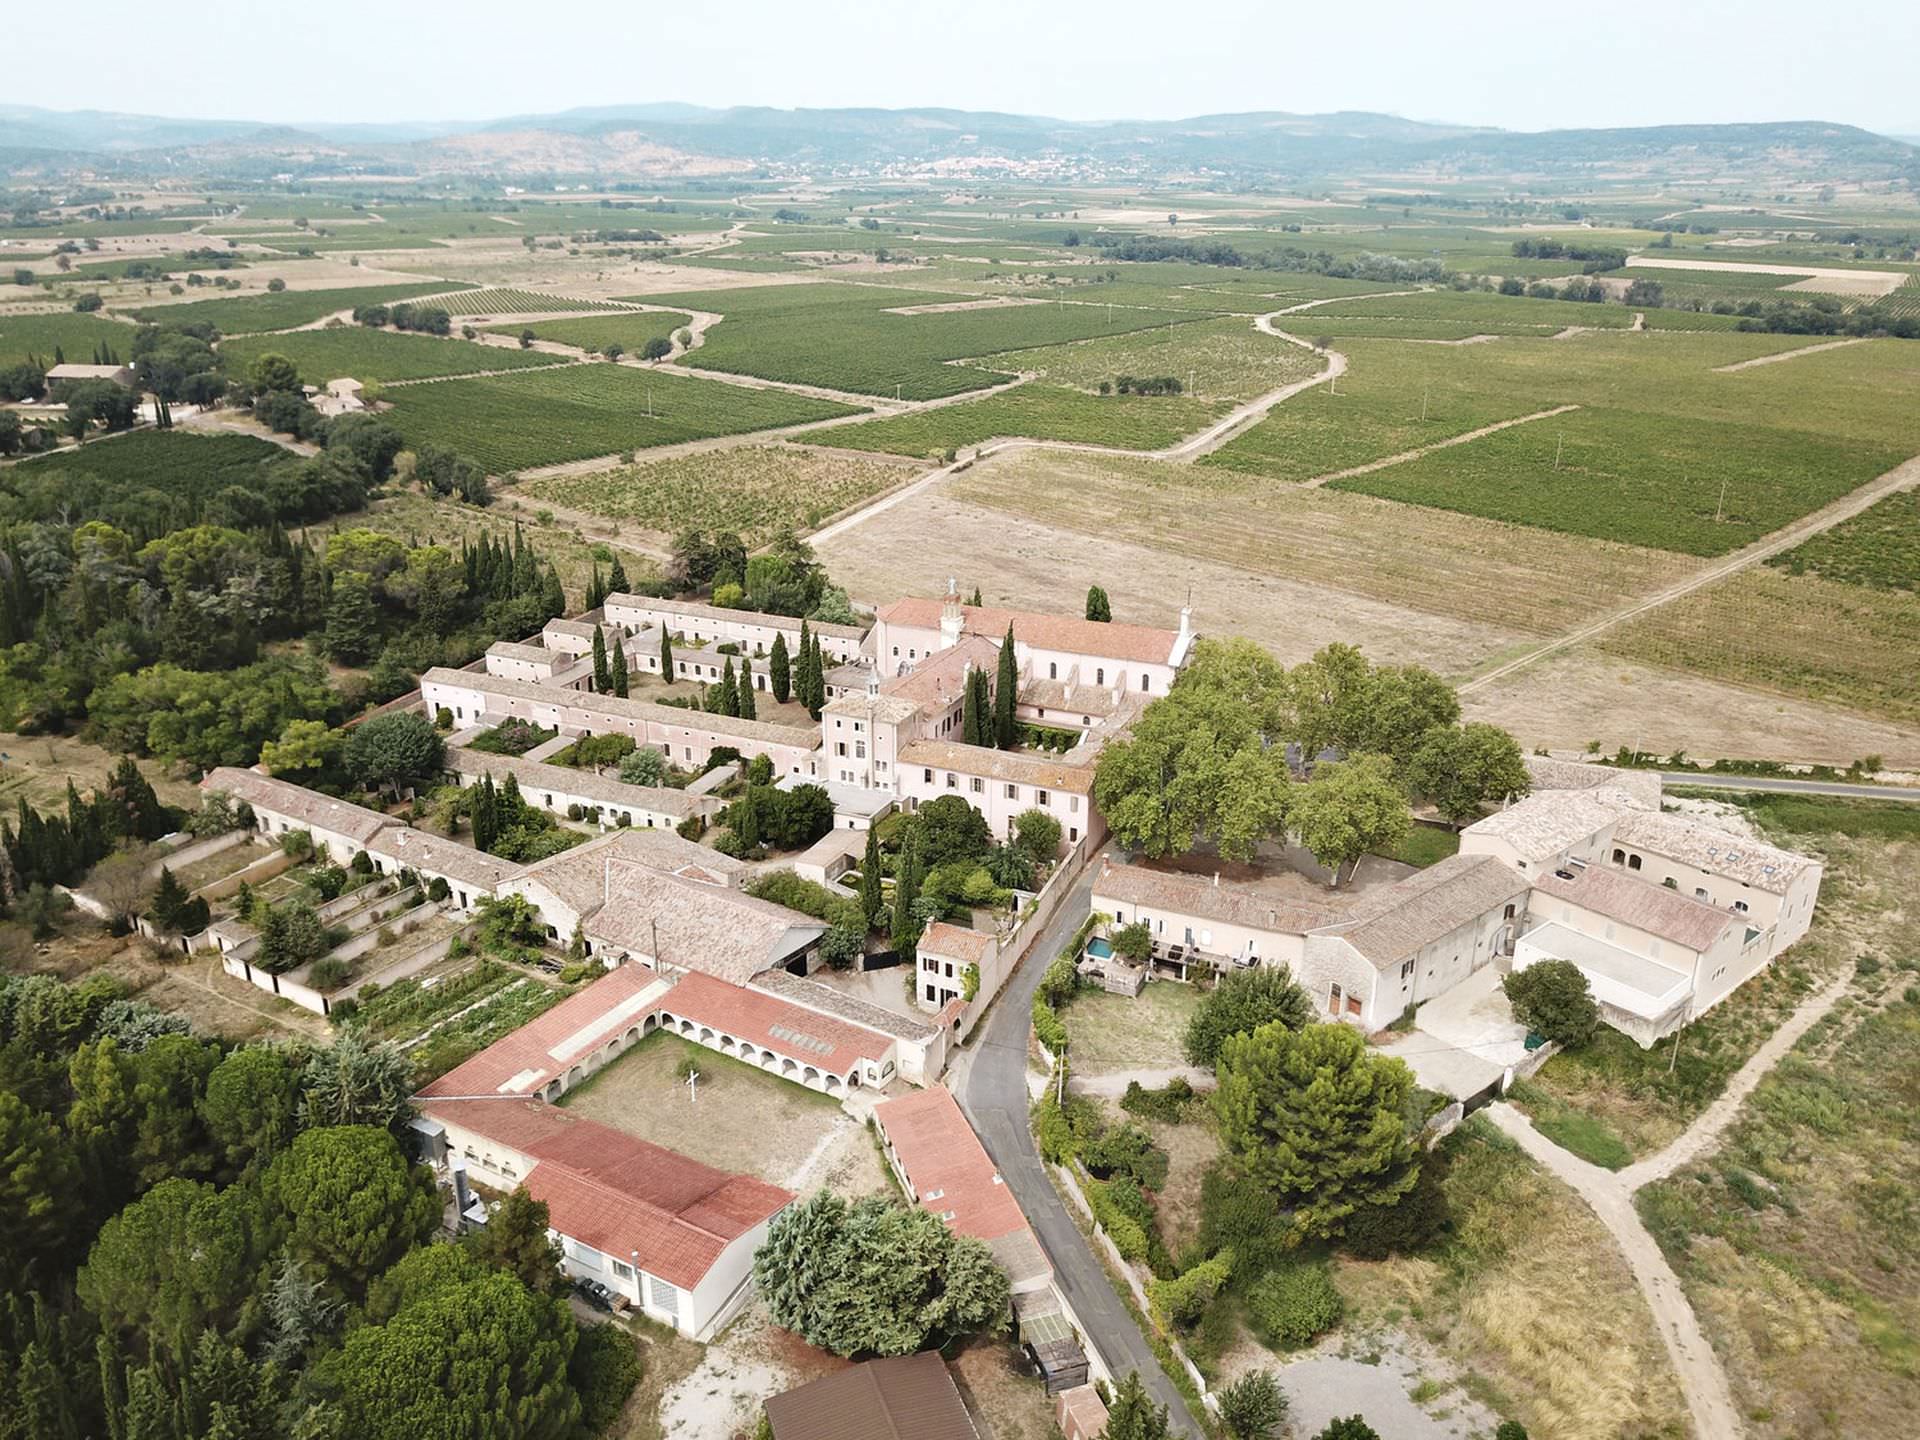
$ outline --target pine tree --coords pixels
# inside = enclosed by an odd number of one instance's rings
[[[1108,596],[1102,587],[1096,585],[1089,588],[1086,599],[1085,610],[1085,618],[1090,621],[1111,622],[1111,608]]]
[[[1010,622],[1000,651],[998,673],[993,694],[993,743],[1000,749],[1012,748],[1016,732],[1015,711],[1018,680],[1013,629]]]
[[[661,630],[659,657],[663,682],[668,685],[674,684],[676,679],[671,632],[664,624]]]
[[[1113,1400],[1105,1433],[1109,1440],[1167,1440],[1171,1434],[1167,1406],[1154,1404],[1136,1370],[1130,1373],[1113,1391]]]
[[[878,826],[869,825],[861,873],[860,900],[867,927],[871,931],[878,928],[885,911],[878,832]]]
[[[977,584],[968,603],[971,607],[978,608],[983,605],[982,592]]]
[[[181,917],[190,905],[188,893],[169,867],[163,865],[157,890],[149,909],[148,917],[162,932],[179,933]]]
[[[606,590],[608,595],[630,593],[630,583],[621,561],[616,553],[613,559]]]
[[[737,713],[740,718],[750,720],[757,719],[757,704],[754,693],[754,680],[750,658],[743,655],[739,680]]]
[[[769,661],[769,685],[776,703],[785,704],[790,699],[792,678],[790,672],[789,655],[783,634],[776,634]]]
[[[596,625],[592,636],[592,653],[593,685],[596,692],[603,694],[611,693],[611,673],[609,668],[607,649],[602,627]]]
[[[738,717],[740,706],[735,674],[731,657],[725,663],[719,687],[719,700],[718,713]]]
[[[629,670],[624,645],[624,634],[615,639],[610,658],[609,668],[613,694],[622,698],[628,697],[630,682]]]

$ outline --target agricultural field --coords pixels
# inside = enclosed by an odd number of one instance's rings
[[[836,447],[879,451],[904,456],[935,458],[998,438],[1033,438],[1143,450],[1162,449],[1201,429],[1231,408],[1226,401],[1205,401],[1185,397],[1101,396],[1053,385],[1026,383],[990,397],[832,429],[827,436]]]
[[[507,324],[489,327],[488,333],[517,337],[529,329],[537,339],[567,345],[594,352],[603,351],[610,344],[618,343],[631,356],[638,357],[648,342],[655,339],[670,341],[674,331],[690,324],[691,317],[679,311],[627,311],[576,318],[537,321],[522,325]]]
[[[67,491],[72,502],[79,502],[78,476],[99,481],[107,494],[132,499],[153,497],[162,513],[168,500],[179,500],[194,508],[230,485],[260,488],[262,467],[288,459],[288,452],[266,440],[231,433],[203,435],[183,430],[142,430],[99,439],[77,449],[67,449],[27,460],[0,472],[0,489],[18,495],[34,492]]]
[[[856,414],[854,407],[783,392],[652,373],[631,367],[606,364],[565,365],[516,375],[414,385],[389,395],[394,407],[386,416],[412,444],[428,442],[454,449],[496,473]]]
[[[1807,574],[1798,576],[1756,566],[1667,605],[1610,632],[1601,642],[1606,653],[1746,685],[1844,706],[1860,713],[1920,726],[1920,594],[1913,588],[1866,587]]]
[[[1091,391],[1123,374],[1139,377],[1173,376],[1187,388],[1192,399],[1244,401],[1318,373],[1325,366],[1322,356],[1255,330],[1245,317],[1228,317],[1021,352],[1019,366],[1047,383]]]
[[[222,340],[220,348],[233,375],[243,375],[260,354],[279,353],[294,361],[304,383],[320,385],[336,377],[351,377],[364,382],[406,381],[563,364],[561,357],[544,353],[483,345],[463,340],[355,326],[338,327]]]
[[[504,315],[567,312],[590,312],[614,308],[602,302],[572,296],[512,288],[486,287],[444,297],[435,303],[457,318],[473,317],[484,318]]]
[[[818,526],[834,514],[906,480],[918,471],[901,465],[792,446],[752,446],[658,460],[584,475],[553,477],[524,482],[516,492],[529,498],[637,524],[665,536],[687,527],[738,532],[750,547],[761,544],[782,528],[804,531]]]
[[[1860,514],[1766,562],[1791,575],[1810,574],[1825,580],[1878,589],[1895,589],[1920,594],[1920,490],[1908,489],[1885,497]]]
[[[830,283],[774,286],[629,298],[725,315],[706,335],[704,345],[679,361],[690,368],[717,370],[860,393],[925,401],[990,387],[1002,377],[992,372],[946,363],[1143,329],[1193,318],[1192,313],[1086,305],[997,305],[905,315],[887,312],[901,308],[979,304],[978,296]]]
[[[463,282],[430,281],[421,283],[377,285],[329,290],[288,291],[148,307],[133,312],[136,318],[152,323],[209,323],[228,335],[284,330],[312,323],[329,315],[368,305],[383,304],[475,288]]]
[[[34,357],[47,366],[54,364],[57,350],[73,363],[87,363],[98,343],[107,342],[126,360],[136,330],[132,326],[93,315],[65,312],[23,314],[0,312],[0,366],[10,366]]]

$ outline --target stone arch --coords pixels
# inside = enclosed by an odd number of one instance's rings
[[[717,1038],[715,1033],[709,1026],[700,1026],[696,1038],[698,1042],[703,1045],[712,1046]]]
[[[774,1053],[769,1050],[762,1049],[759,1062],[763,1068],[771,1071],[777,1068],[778,1060]]]
[[[822,1088],[821,1075],[813,1066],[809,1065],[804,1067],[801,1074],[801,1083],[810,1088],[818,1089]]]
[[[828,1073],[825,1077],[825,1089],[828,1094],[835,1094],[842,1093],[846,1087],[839,1076]]]
[[[780,1062],[780,1074],[784,1077],[790,1078],[797,1077],[801,1069],[791,1058],[783,1058]]]

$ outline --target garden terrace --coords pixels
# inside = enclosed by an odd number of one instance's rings
[[[445,764],[464,786],[491,775],[497,785],[510,775],[516,780],[524,800],[547,809],[565,811],[572,805],[609,812],[602,817],[605,823],[670,828],[695,815],[713,815],[722,808],[719,801],[670,787],[638,786],[603,777],[590,770],[555,765],[512,756],[495,755],[456,746],[447,750]]]

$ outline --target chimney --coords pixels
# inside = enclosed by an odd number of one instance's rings
[[[1176,645],[1182,648],[1192,637],[1192,629],[1191,622],[1192,610],[1190,604],[1182,607],[1179,613],[1180,617],[1179,630]]]

